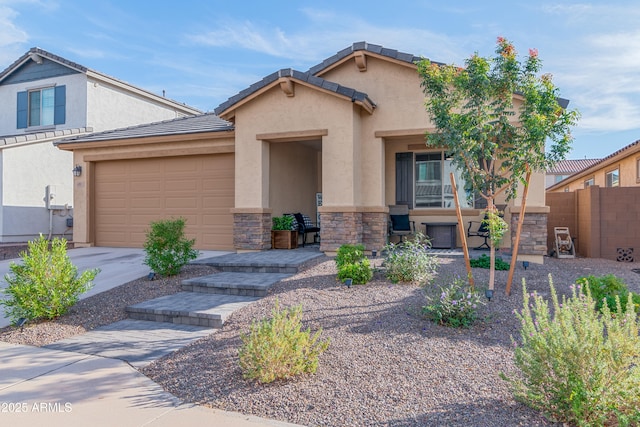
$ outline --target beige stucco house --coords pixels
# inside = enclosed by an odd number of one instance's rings
[[[589,166],[557,183],[546,190],[550,192],[572,192],[592,186],[596,185],[602,187],[633,187],[640,186],[640,139],[593,163]]]
[[[331,254],[343,243],[363,243],[368,250],[380,250],[387,241],[388,205],[407,204],[418,231],[425,232],[425,223],[451,223],[457,221],[449,177],[452,166],[442,149],[425,146],[425,133],[435,130],[423,106],[424,99],[415,63],[419,57],[359,41],[305,72],[283,69],[268,76],[224,102],[212,114],[66,140],[58,144],[58,148],[73,151],[75,161],[87,172],[75,179],[75,215],[74,242],[86,245],[141,246],[148,221],[178,214],[188,219],[188,233],[197,238],[196,247],[244,251],[270,249],[271,217],[290,212],[301,212],[320,220],[320,249]],[[539,262],[546,251],[546,209],[543,172],[532,177],[521,257]],[[464,192],[464,183],[458,181],[465,222],[479,219],[483,208]],[[517,199],[504,207],[507,220],[515,219],[521,202]],[[478,246],[483,240],[476,237],[470,244]],[[511,247],[508,238],[502,247]]]

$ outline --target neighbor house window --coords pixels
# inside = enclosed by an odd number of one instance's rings
[[[594,185],[595,183],[594,178],[591,178],[584,181],[584,188],[586,188]]]
[[[50,126],[65,123],[66,115],[65,109],[66,99],[66,86],[51,87],[34,89],[17,93],[17,128],[23,128],[45,126]]]
[[[614,169],[614,170],[607,172],[605,176],[606,187],[618,187],[619,185],[619,169]]]
[[[451,159],[447,157],[445,151],[435,151],[420,153],[396,153],[396,204],[406,204],[413,208],[455,208],[454,196],[449,173],[454,172],[458,194],[458,199],[462,208],[471,208],[474,203],[472,195],[461,175],[460,171],[453,166]]]
[[[54,87],[44,89],[29,91],[28,96],[29,109],[28,118],[28,126],[45,126],[54,124]]]
[[[636,182],[640,182],[640,158],[639,158],[637,159],[636,160]]]

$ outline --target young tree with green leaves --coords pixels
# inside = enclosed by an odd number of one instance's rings
[[[568,155],[572,140],[570,129],[580,117],[577,111],[568,110],[561,103],[558,90],[549,74],[539,74],[542,64],[534,48],[523,61],[519,60],[513,44],[501,36],[497,40],[496,55],[492,58],[485,58],[475,54],[465,61],[465,67],[437,64],[424,59],[417,63],[426,99],[425,106],[437,131],[426,135],[427,145],[446,149],[468,186],[487,201],[487,212],[490,230],[507,231],[495,206],[496,197],[504,192],[507,201],[517,197],[518,184],[529,185],[526,178],[533,171],[543,171]],[[495,247],[502,236],[494,235],[491,240],[489,289],[494,290],[495,274]],[[517,246],[513,254],[514,262],[517,255]],[[525,214],[524,205],[519,217]]]

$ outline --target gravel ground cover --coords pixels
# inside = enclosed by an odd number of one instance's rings
[[[42,321],[34,323],[27,323],[24,328],[18,328],[12,327],[0,328],[0,341],[25,345],[42,346],[83,333],[89,330],[127,318],[125,307],[166,295],[174,294],[180,291],[180,284],[183,279],[202,276],[215,273],[216,269],[207,266],[189,265],[184,267],[180,274],[171,278],[162,278],[151,281],[144,277],[120,286],[81,300],[69,310],[67,314],[51,321]]]
[[[546,259],[544,265],[531,264],[526,271],[518,265],[511,297],[503,294],[508,272],[496,272],[496,292],[493,299],[480,309],[480,321],[468,329],[452,329],[424,319],[419,312],[426,303],[424,290],[417,285],[389,283],[379,270],[370,284],[348,288],[336,282],[335,263],[329,259],[274,286],[267,297],[234,313],[221,330],[144,368],[143,373],[183,400],[203,405],[311,426],[536,426],[553,425],[538,413],[513,400],[499,373],[514,373],[511,336],[518,337],[519,323],[512,312],[522,305],[521,280],[525,278],[528,290],[548,295],[548,275],[552,274],[558,293],[568,293],[570,284],[578,277],[611,273],[623,278],[633,291],[640,292],[640,275],[634,272],[640,263],[622,263],[599,259]],[[247,332],[252,321],[269,315],[277,298],[282,306],[303,305],[305,325],[314,330],[323,329],[322,336],[332,339],[329,348],[321,357],[317,374],[262,386],[243,379],[238,364],[237,352],[241,343],[240,333]],[[82,301],[67,315],[55,321],[29,325],[23,331],[13,328],[0,329],[0,340],[25,344],[42,345],[124,317],[124,306],[177,291],[181,279],[211,273],[210,267],[187,266],[180,277],[151,282],[144,278]],[[436,294],[438,285],[453,277],[466,275],[463,258],[441,258],[439,273],[427,290]],[[488,270],[473,269],[476,284],[482,288],[488,281]],[[380,267],[381,259],[376,259],[373,265]]]

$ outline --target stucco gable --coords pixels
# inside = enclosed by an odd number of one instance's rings
[[[315,89],[321,90],[340,97],[357,104],[370,113],[374,110],[375,104],[366,93],[332,82],[310,74],[291,69],[283,69],[269,75],[233,96],[219,106],[213,111],[218,115],[224,118],[229,118],[233,116],[234,110],[243,104],[250,101],[264,92],[277,85],[281,85],[284,91],[290,96],[294,96],[293,87],[286,87],[292,82],[296,82]]]

